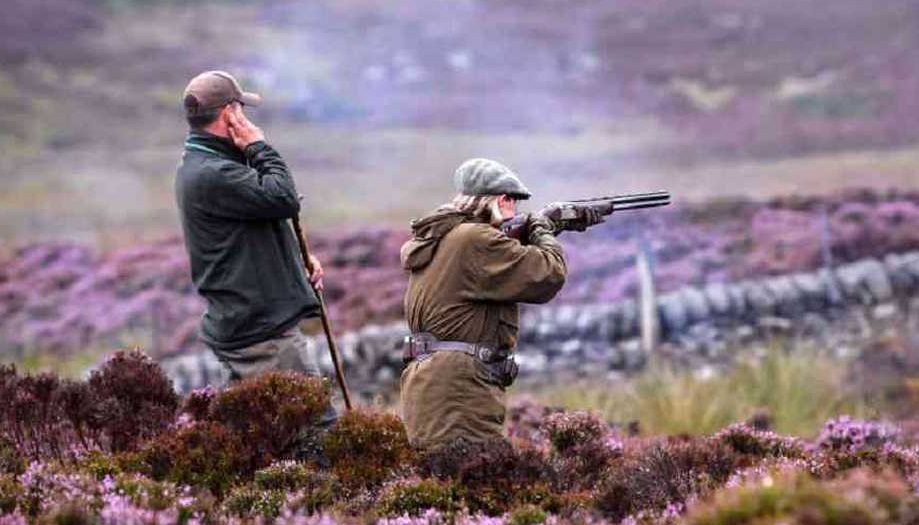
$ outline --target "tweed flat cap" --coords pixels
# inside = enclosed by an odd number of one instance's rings
[[[531,193],[511,169],[498,162],[489,159],[475,158],[463,162],[456,171],[454,177],[454,184],[457,191],[463,194],[477,196],[506,194],[521,200],[531,198]]]

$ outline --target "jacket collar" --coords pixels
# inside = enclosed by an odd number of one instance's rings
[[[201,131],[190,131],[185,143],[185,147],[186,151],[199,151],[237,162],[244,163],[245,159],[242,151],[237,148],[233,142],[229,139]]]

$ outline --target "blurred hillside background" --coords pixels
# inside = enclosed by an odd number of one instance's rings
[[[386,224],[398,226],[449,196],[452,169],[472,155],[497,157],[518,169],[537,193],[536,203],[591,194],[670,189],[679,202],[729,196],[754,197],[826,193],[848,186],[916,189],[919,130],[919,5],[915,1],[693,0],[677,4],[634,0],[394,2],[349,1],[294,1],[6,0],[0,27],[0,234],[7,245],[49,239],[113,246],[178,232],[171,180],[185,130],[180,107],[180,92],[191,75],[208,68],[228,69],[266,97],[268,105],[251,113],[288,160],[307,199],[305,215],[311,225],[321,228]]]
[[[458,0],[449,2],[144,0],[5,0],[0,32],[0,356],[30,370],[52,369],[75,375],[115,348],[139,345],[158,358],[180,360],[169,369],[189,389],[216,376],[194,333],[203,306],[191,288],[171,185],[186,131],[180,101],[186,81],[204,69],[226,69],[267,99],[265,106],[248,111],[289,163],[305,199],[303,218],[327,267],[331,311],[353,366],[369,392],[390,389],[399,365],[397,348],[373,337],[401,330],[378,327],[399,320],[405,280],[396,259],[410,220],[450,198],[452,171],[471,156],[495,157],[516,169],[535,193],[531,210],[552,200],[664,189],[673,192],[675,206],[620,216],[582,236],[564,236],[572,273],[559,310],[527,309],[524,341],[540,351],[525,373],[537,376],[561,356],[618,379],[642,369],[650,360],[637,349],[635,254],[643,246],[653,257],[665,354],[695,376],[642,378],[612,399],[593,390],[559,392],[556,401],[601,407],[634,405],[650,391],[672,396],[647,410],[668,416],[689,390],[720,398],[756,376],[777,382],[756,385],[745,406],[725,408],[703,431],[746,415],[756,407],[801,406],[807,424],[787,426],[797,432],[842,410],[865,415],[864,394],[882,395],[876,386],[834,398],[841,385],[871,383],[868,370],[891,372],[896,399],[919,401],[916,333],[919,319],[919,52],[919,0],[688,0],[675,3],[640,0]],[[775,374],[760,376],[745,368],[718,387],[693,383],[742,354],[803,346],[831,361],[771,361]],[[797,394],[819,382],[827,397]],[[866,348],[879,348],[880,362],[862,359]],[[645,414],[614,413],[613,419],[644,418]],[[778,389],[792,397],[767,398]]]

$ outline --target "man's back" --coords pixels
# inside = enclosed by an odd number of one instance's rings
[[[277,336],[294,326],[301,318],[318,316],[318,300],[307,282],[294,236],[285,221],[299,212],[299,203],[292,179],[279,155],[263,141],[239,151],[229,140],[206,133],[193,132],[189,136],[182,162],[178,169],[175,188],[186,244],[190,255],[192,279],[200,294],[206,298],[208,306],[201,325],[201,336],[210,347],[226,350],[246,347]]]

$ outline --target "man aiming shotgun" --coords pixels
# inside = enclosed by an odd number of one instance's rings
[[[665,193],[557,203],[529,215],[516,216],[516,203],[532,195],[515,173],[500,163],[486,159],[470,159],[459,167],[453,176],[457,194],[452,201],[412,224],[413,236],[401,249],[402,267],[409,272],[409,284],[405,299],[406,318],[412,333],[407,339],[403,359],[407,365],[401,377],[402,414],[410,442],[421,448],[437,448],[457,441],[482,442],[502,439],[507,389],[516,378],[517,368],[513,357],[518,335],[518,303],[546,303],[561,290],[568,273],[562,246],[554,237],[565,230],[582,231],[603,221],[603,217],[617,210],[666,204],[670,197]]]
[[[192,279],[199,293],[207,300],[207,309],[201,322],[200,335],[236,381],[272,370],[290,370],[314,376],[321,376],[314,348],[297,326],[302,320],[319,317],[323,311],[316,291],[322,288],[323,268],[316,258],[308,255],[309,276],[305,274],[300,248],[287,220],[299,217],[300,201],[290,171],[278,152],[266,142],[263,132],[246,118],[242,107],[259,105],[261,98],[256,94],[243,92],[234,77],[221,71],[208,71],[191,80],[184,92],[184,105],[190,129],[174,186],[186,244],[190,258]],[[323,418],[326,425],[336,418],[331,406]]]

